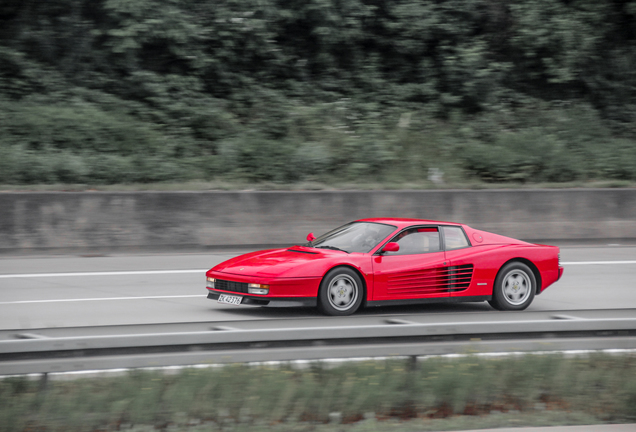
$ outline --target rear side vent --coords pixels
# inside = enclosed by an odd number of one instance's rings
[[[447,274],[447,280],[448,288],[449,292],[457,292],[465,290],[469,287],[471,282],[474,268],[472,264],[466,265],[452,266],[446,268]]]
[[[417,295],[440,294],[451,292],[457,292],[465,290],[469,287],[472,279],[473,271],[473,264],[409,271],[389,275],[388,280],[388,292],[392,294],[405,295]]]

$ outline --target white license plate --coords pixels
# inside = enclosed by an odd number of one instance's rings
[[[242,296],[236,296],[221,294],[218,299],[218,302],[221,303],[235,305],[240,305],[242,300]]]

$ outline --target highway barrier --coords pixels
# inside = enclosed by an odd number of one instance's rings
[[[114,250],[200,249],[230,247],[255,247],[265,245],[285,245],[303,242],[309,231],[319,234],[352,220],[368,217],[408,217],[463,222],[477,228],[531,241],[597,240],[602,239],[617,243],[625,239],[636,239],[636,189],[558,189],[528,190],[513,190],[310,191],[108,192],[64,192],[0,193],[0,253],[39,251],[87,251],[91,253]]]
[[[373,325],[323,326],[318,327],[253,329],[245,330],[222,327],[211,327],[208,331],[83,336],[51,338],[35,333],[16,333],[17,339],[0,340],[0,375],[59,372],[82,370],[244,362],[278,361],[391,356],[416,356],[485,352],[495,353],[512,352],[613,349],[636,350],[636,318],[577,319],[555,314],[552,319],[458,322],[425,324],[390,318]]]

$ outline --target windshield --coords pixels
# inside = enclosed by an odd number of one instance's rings
[[[306,244],[306,246],[326,249],[341,250],[349,253],[354,252],[368,253],[397,228],[395,226],[377,223],[365,222],[352,222],[327,233]]]

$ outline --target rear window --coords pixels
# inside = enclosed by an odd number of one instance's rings
[[[442,226],[444,237],[446,250],[451,250],[464,248],[470,246],[469,242],[464,233],[463,229],[459,227]]]

